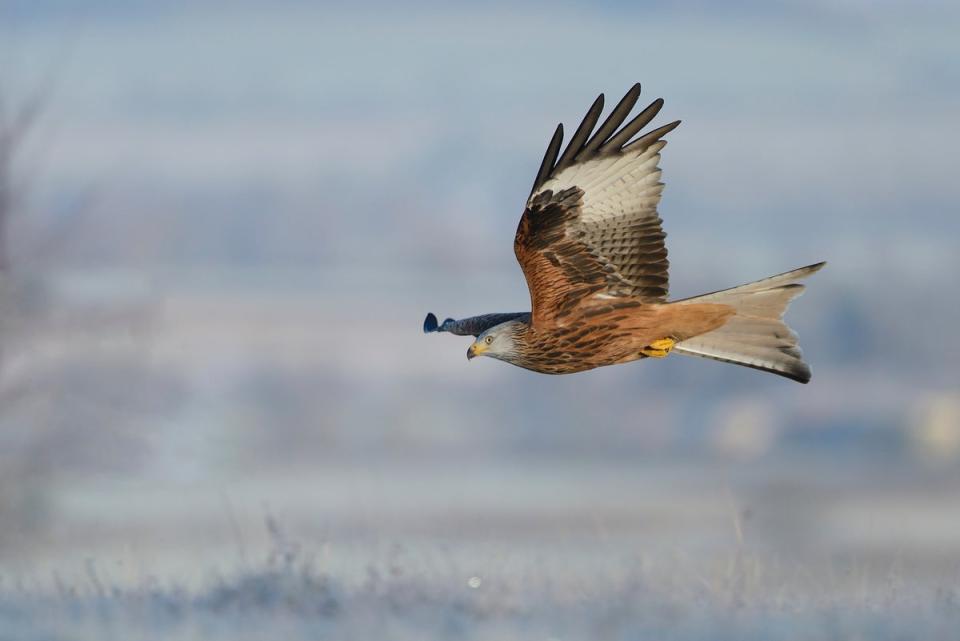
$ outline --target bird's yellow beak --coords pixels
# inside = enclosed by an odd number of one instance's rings
[[[483,343],[475,342],[469,348],[467,352],[467,356],[468,360],[481,355],[487,350],[487,346]]]

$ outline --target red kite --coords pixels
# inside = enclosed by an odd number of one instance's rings
[[[781,319],[790,301],[804,291],[800,281],[822,268],[823,262],[729,289],[682,300],[668,301],[668,260],[658,207],[663,186],[658,165],[665,135],[680,124],[678,120],[636,137],[663,107],[659,98],[623,125],[638,100],[641,85],[635,84],[596,130],[605,96],[598,96],[562,154],[563,126],[559,124],[546,151],[516,233],[514,248],[529,287],[532,311],[528,313],[491,314],[439,323],[433,313],[426,316],[424,332],[443,331],[476,337],[466,356],[489,356],[533,371],[550,374],[573,373],[648,357],[663,358],[673,351],[747,366],[806,383],[812,374],[799,349],[797,336]]]

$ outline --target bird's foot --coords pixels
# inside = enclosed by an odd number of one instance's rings
[[[673,348],[676,342],[673,338],[663,338],[652,342],[647,346],[640,350],[642,354],[648,357],[659,358],[665,358]]]

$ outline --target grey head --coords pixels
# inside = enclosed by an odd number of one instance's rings
[[[519,356],[519,335],[529,324],[529,314],[524,314],[527,318],[515,318],[490,327],[480,334],[466,352],[468,360],[478,356],[488,356],[509,362],[515,362]]]

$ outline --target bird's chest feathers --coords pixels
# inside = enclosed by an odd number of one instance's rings
[[[593,323],[546,329],[531,329],[526,332],[523,349],[519,351],[521,358],[516,364],[539,372],[559,374],[587,370],[600,366],[620,357],[620,353],[629,346],[630,339],[629,332],[609,323],[597,324]]]

